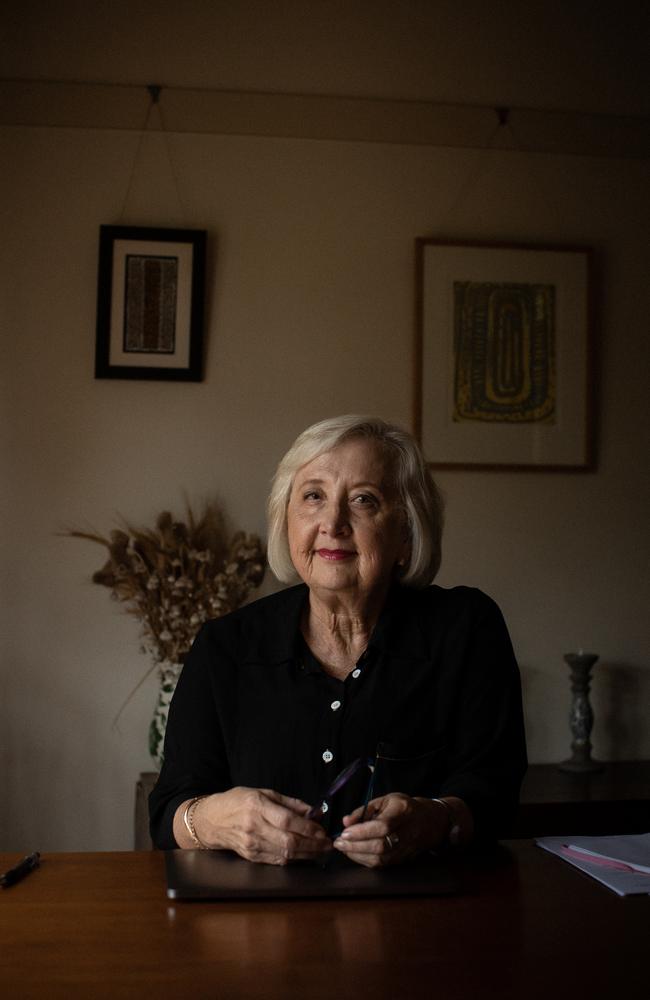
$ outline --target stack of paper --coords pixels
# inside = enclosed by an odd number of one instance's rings
[[[537,839],[536,843],[546,850],[562,858],[622,896],[630,894],[650,894],[650,833],[643,834],[600,837],[547,837]]]

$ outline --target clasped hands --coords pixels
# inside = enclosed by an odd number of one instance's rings
[[[397,792],[378,797],[344,817],[342,833],[332,841],[318,822],[306,818],[311,806],[301,800],[282,795],[272,790],[237,787],[208,796],[198,803],[194,813],[194,824],[201,843],[210,848],[232,850],[247,860],[282,865],[295,860],[323,861],[334,848],[356,863],[372,868],[395,864],[439,846],[447,836],[448,820],[444,808],[429,799],[410,796]]]

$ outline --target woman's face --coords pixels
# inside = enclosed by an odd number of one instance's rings
[[[405,515],[401,509],[393,475],[384,450],[375,440],[351,439],[314,459],[298,470],[294,479],[287,511],[288,538],[291,557],[298,574],[314,592],[338,591],[360,596],[379,594],[387,589],[396,564],[408,556],[409,546]]]

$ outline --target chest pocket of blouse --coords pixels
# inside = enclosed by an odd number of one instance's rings
[[[439,789],[446,775],[445,748],[440,746],[433,749],[400,743],[392,743],[380,742],[377,747],[376,765],[373,786],[373,797],[395,792],[416,796],[434,797],[439,794]]]

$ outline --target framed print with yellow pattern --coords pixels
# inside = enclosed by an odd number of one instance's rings
[[[416,241],[416,331],[415,430],[430,466],[440,468],[482,468],[495,470],[586,471],[595,467],[594,418],[595,377],[591,325],[591,250],[585,247],[455,242],[418,237]]]

